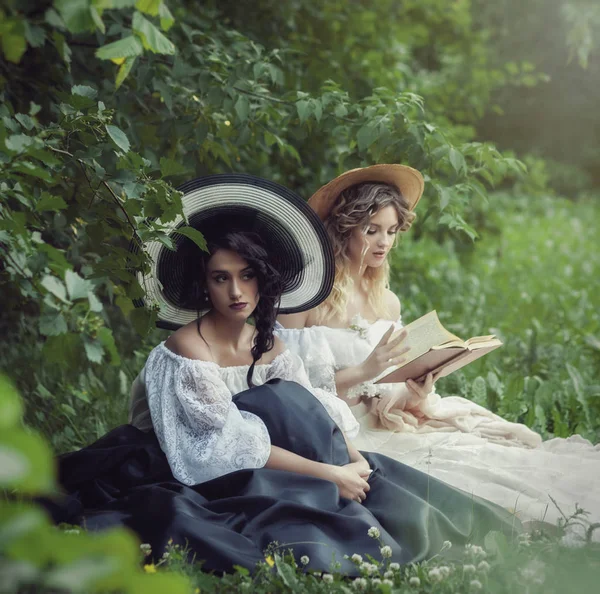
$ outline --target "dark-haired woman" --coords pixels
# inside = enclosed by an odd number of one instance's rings
[[[232,175],[196,179],[183,187],[183,205],[189,224],[202,232],[208,241],[208,253],[203,254],[180,234],[172,233],[178,249],[174,252],[154,243],[144,246],[154,261],[152,270],[139,277],[149,299],[160,305],[160,323],[177,331],[152,351],[133,390],[131,425],[119,428],[92,446],[61,460],[61,481],[73,496],[55,515],[56,521],[83,522],[92,530],[123,523],[136,531],[159,555],[169,539],[188,546],[206,570],[231,571],[235,564],[252,569],[272,542],[310,559],[309,568],[328,571],[334,559],[349,576],[359,572],[345,557],[357,553],[408,564],[437,554],[447,539],[456,545],[480,541],[489,530],[502,530],[510,536],[521,526],[511,514],[384,456],[358,452],[348,444],[344,432],[351,435],[358,427],[346,403],[330,393],[312,388],[300,360],[273,338],[276,308],[290,314],[319,304],[329,293],[333,280],[333,257],[323,226],[304,201],[280,186],[250,176]]]

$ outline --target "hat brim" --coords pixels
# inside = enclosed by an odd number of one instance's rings
[[[410,210],[414,210],[423,193],[424,187],[424,179],[420,172],[408,166],[397,164],[379,164],[368,167],[355,169],[345,172],[317,190],[309,200],[308,203],[317,214],[321,220],[325,220],[329,214],[334,204],[341,192],[350,187],[361,183],[372,182],[384,183],[396,187],[400,192],[407,202]]]
[[[206,237],[231,230],[251,231],[260,235],[272,257],[271,262],[280,273],[284,287],[278,313],[295,313],[313,308],[327,298],[333,286],[335,271],[333,251],[325,229],[318,217],[303,199],[290,190],[273,182],[245,174],[225,174],[208,176],[189,181],[178,188],[183,193],[182,202],[187,221],[180,216],[168,225],[167,233],[176,247],[176,251],[170,250],[160,241],[149,241],[142,245],[152,262],[148,274],[138,273],[138,279],[145,291],[145,299],[135,303],[139,306],[147,304],[159,305],[157,327],[176,329],[194,320],[205,311],[190,307],[186,294],[189,284],[190,259],[201,255],[191,240],[176,232],[178,228],[189,225],[203,233]]]

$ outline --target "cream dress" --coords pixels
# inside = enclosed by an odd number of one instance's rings
[[[363,394],[370,397],[350,409],[360,424],[360,432],[352,440],[357,449],[384,454],[455,486],[516,512],[522,521],[539,520],[555,523],[565,514],[570,516],[577,504],[588,512],[587,520],[600,522],[600,445],[594,445],[577,435],[564,439],[558,438],[542,441],[541,437],[524,425],[509,422],[469,400],[458,397],[443,397],[433,392],[424,399],[414,397],[404,383],[377,385],[366,383],[354,388],[349,396]],[[381,320],[371,324],[364,320],[355,318],[350,329],[340,329],[318,326],[297,330],[277,326],[276,333],[287,345],[290,350],[302,358],[313,386],[335,392],[335,371],[364,362],[392,322]],[[600,529],[594,539],[600,539]]]

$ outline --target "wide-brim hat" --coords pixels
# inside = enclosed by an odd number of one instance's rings
[[[200,272],[198,259],[201,255],[200,248],[189,238],[177,233],[177,229],[188,225],[200,231],[208,241],[230,231],[247,231],[259,235],[269,254],[271,263],[281,276],[283,289],[278,313],[297,313],[315,307],[327,298],[333,286],[335,271],[333,251],[323,224],[305,200],[290,190],[276,183],[250,175],[233,173],[207,176],[186,182],[177,189],[183,193],[182,202],[187,221],[179,215],[173,222],[169,223],[167,233],[177,250],[172,250],[159,241],[148,241],[141,247],[153,260],[148,273],[138,272],[138,279],[145,291],[146,297],[135,305],[158,304],[159,309],[157,326],[168,329],[176,329],[194,320],[208,309],[204,303],[204,308],[190,296],[191,284]]]
[[[380,164],[372,166],[350,170],[342,174],[317,190],[309,200],[309,204],[322,220],[326,219],[341,192],[352,186],[363,183],[384,183],[396,187],[408,203],[409,210],[413,210],[423,194],[424,186],[424,179],[420,172],[408,166],[397,164]]]

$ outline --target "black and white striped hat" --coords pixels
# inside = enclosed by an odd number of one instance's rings
[[[183,210],[189,222],[179,216],[169,224],[169,235],[177,250],[172,251],[159,241],[150,241],[143,244],[143,250],[151,257],[152,263],[149,273],[138,273],[138,279],[146,294],[146,298],[135,303],[138,307],[145,303],[159,304],[158,327],[176,329],[196,319],[199,307],[191,308],[189,301],[189,290],[194,267],[192,261],[199,250],[189,238],[174,232],[179,228],[189,225],[202,233],[207,239],[231,230],[250,231],[258,234],[266,245],[272,264],[281,274],[284,288],[278,313],[297,313],[315,307],[327,298],[333,286],[335,271],[333,251],[325,228],[317,215],[302,198],[290,190],[276,183],[250,175],[233,173],[207,176],[189,181],[178,188],[184,194],[182,198]]]

